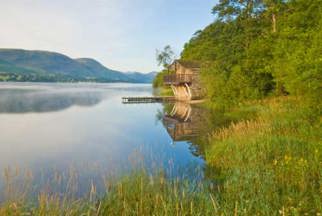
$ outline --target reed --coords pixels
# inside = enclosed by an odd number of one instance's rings
[[[144,171],[138,171],[118,181],[106,183],[106,194],[103,196],[97,196],[94,185],[91,186],[91,190],[88,197],[78,199],[70,198],[67,194],[63,197],[58,194],[51,194],[40,192],[37,200],[30,202],[27,200],[11,200],[0,206],[0,215],[38,215],[42,216],[49,215],[134,215],[213,215],[218,209],[214,208],[215,198],[202,184],[197,185],[193,185],[188,181],[175,179],[173,180],[167,180],[163,174],[153,176],[149,175]]]

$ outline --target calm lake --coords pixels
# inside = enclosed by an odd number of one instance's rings
[[[17,184],[17,188],[22,187],[25,179],[31,179],[35,190],[41,190],[49,185],[51,191],[65,191],[71,180],[76,182],[73,192],[78,195],[89,192],[91,184],[98,185],[98,188],[103,188],[104,180],[110,176],[117,177],[128,174],[134,169],[144,169],[150,172],[164,170],[168,178],[192,178],[196,180],[204,179],[204,170],[205,164],[198,148],[192,140],[198,135],[198,124],[203,121],[199,109],[186,104],[162,104],[158,103],[148,104],[123,104],[121,97],[126,96],[152,96],[152,85],[138,84],[88,84],[0,83],[0,169],[3,174],[0,181],[1,192],[5,191],[9,182]],[[54,182],[58,185],[53,186]]]

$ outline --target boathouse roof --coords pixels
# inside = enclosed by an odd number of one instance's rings
[[[195,61],[185,60],[175,60],[170,66],[170,67],[176,64],[180,64],[182,66],[186,68],[200,68],[200,64],[199,63]]]

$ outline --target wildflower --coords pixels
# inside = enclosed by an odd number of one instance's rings
[[[298,164],[301,166],[306,166],[307,164],[307,160],[306,160],[302,158],[301,157],[298,161]]]
[[[273,161],[274,166],[275,165],[276,166],[278,162],[276,159]]]
[[[286,165],[290,160],[291,162],[292,157],[287,155],[286,155],[284,157]]]

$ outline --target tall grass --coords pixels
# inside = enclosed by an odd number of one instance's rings
[[[238,215],[320,215],[322,211],[322,164],[321,119],[314,110],[301,104],[301,100],[292,98],[278,98],[264,101],[258,109],[258,117],[252,120],[246,120],[232,124],[228,127],[215,131],[210,137],[211,147],[208,149],[206,159],[211,169],[219,171],[216,177],[224,180],[219,197],[219,203],[224,214],[228,215],[233,211],[237,211]]]
[[[91,190],[87,197],[79,199],[68,198],[68,196],[60,196],[59,194],[39,193],[36,200],[31,202],[27,199],[21,199],[6,201],[0,208],[0,215],[38,215],[42,216],[53,215],[73,215],[77,216],[82,215],[179,215],[213,215],[217,210],[217,205],[214,197],[203,184],[192,184],[187,180],[169,180],[161,173],[155,176],[148,175],[145,171],[135,173],[115,182],[106,182],[106,193],[104,197],[98,196],[94,185],[91,186]]]

